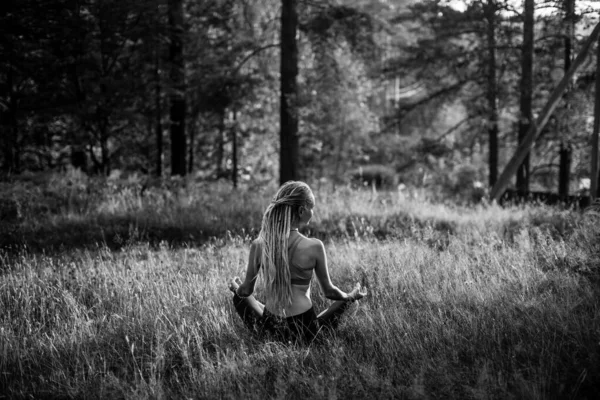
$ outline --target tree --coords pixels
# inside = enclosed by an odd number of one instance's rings
[[[527,133],[497,181],[490,194],[491,199],[498,201],[508,185],[509,181],[515,173],[525,158],[529,153],[534,142],[544,128],[573,77],[581,65],[583,64],[591,45],[597,41],[600,34],[600,23],[598,23],[582,47],[567,73],[563,77],[551,94],[543,109],[541,111],[535,123],[530,126]]]
[[[170,36],[170,50],[169,54],[171,83],[170,104],[171,169],[171,175],[186,175],[186,137],[185,133],[186,121],[186,95],[185,68],[183,51],[184,39],[184,17],[183,0],[168,0]]]
[[[462,12],[444,1],[419,2],[412,6],[410,14],[395,18],[404,24],[402,30],[413,33],[413,37],[406,35],[400,43],[415,43],[411,45],[401,45],[397,61],[392,64],[396,69],[395,73],[401,81],[400,91],[416,93],[411,96],[403,96],[397,103],[396,121],[406,136],[427,136],[455,149],[439,163],[446,164],[437,175],[446,175],[448,167],[465,163],[477,163],[476,169],[487,167],[490,186],[496,181],[500,154],[500,145],[513,132],[512,128],[518,82],[517,66],[519,59],[514,41],[517,26],[509,3],[501,0],[487,0],[465,1],[465,8]],[[452,118],[447,118],[445,123],[431,123],[438,117],[443,122],[444,110],[452,110]],[[487,164],[482,162],[487,152]],[[484,180],[484,176],[478,175],[477,179]],[[411,142],[417,144],[419,139]]]
[[[258,87],[268,88],[270,95],[278,90],[272,87],[276,82],[274,78],[276,71],[272,62],[266,64],[266,69],[260,66],[264,58],[272,60],[276,57],[275,50],[281,45],[272,42],[272,37],[279,32],[279,24],[269,22],[275,14],[265,13],[266,4],[239,2],[228,0],[208,0],[203,2],[189,4],[186,11],[189,34],[186,65],[187,69],[189,136],[190,147],[188,169],[195,165],[205,176],[218,179],[225,178],[237,178],[236,165],[244,155],[244,135],[236,127],[248,128],[248,111],[254,108],[261,109],[261,100],[256,97]],[[253,114],[253,124],[262,125],[265,121]],[[196,160],[191,158],[196,151],[207,155]],[[275,142],[275,135],[268,140]],[[234,152],[234,147],[238,148],[239,152]],[[238,117],[242,124],[237,123]]]
[[[155,99],[155,105],[154,109],[155,119],[156,154],[155,169],[155,174],[158,178],[162,176],[162,168],[163,164],[162,160],[163,154],[163,143],[162,120],[161,93],[160,60],[160,55],[158,49],[159,47],[157,42],[155,50],[155,72],[154,76],[155,84],[155,91],[154,95]]]
[[[519,129],[518,136],[519,144],[523,142],[529,128],[533,122],[532,105],[533,77],[534,32],[534,0],[525,0],[524,5],[523,40],[521,54],[521,84],[520,107]],[[529,190],[530,168],[529,153],[522,162],[517,172],[517,180],[516,184],[518,192],[526,192]]]
[[[151,48],[153,24],[150,11],[156,8],[156,2],[131,3],[112,0],[105,0],[100,2],[75,2],[75,6],[62,10],[69,17],[61,24],[69,27],[65,39],[54,49],[58,58],[65,61],[65,84],[61,91],[68,96],[70,104],[56,113],[70,120],[72,126],[63,134],[65,141],[78,148],[84,148],[93,164],[92,172],[108,174],[116,161],[120,169],[128,164],[147,168],[147,163],[138,159],[148,157],[145,151],[149,138],[146,121],[151,107],[151,89],[154,85],[146,84],[154,80],[147,75],[155,69],[147,66],[154,64]]]
[[[298,49],[296,39],[298,23],[297,4],[297,0],[282,0],[281,21],[281,28],[280,101],[280,173],[279,180],[281,185],[290,180],[297,180],[299,175],[297,169],[298,161],[298,87],[297,83],[298,69]]]
[[[155,167],[155,175],[160,178],[163,172],[163,138],[162,115],[162,104],[161,100],[162,94],[161,65],[161,51],[162,37],[160,28],[162,20],[160,3],[157,2],[154,19],[153,44],[153,57],[154,97],[154,107],[153,111],[154,119],[154,125],[156,152]]]
[[[18,173],[27,168],[26,158],[37,159],[36,168],[43,168],[41,160],[48,154],[49,133],[45,127],[59,108],[65,104],[64,83],[65,61],[59,58],[54,50],[64,43],[67,29],[77,30],[70,24],[60,26],[64,16],[61,9],[69,6],[70,2],[57,0],[51,4],[30,0],[3,2],[0,17],[0,93],[0,164],[5,172]]]
[[[485,16],[487,27],[486,33],[488,57],[487,82],[487,90],[486,90],[488,106],[488,130],[489,150],[488,158],[489,180],[489,187],[493,187],[497,179],[498,169],[498,118],[497,95],[498,91],[497,87],[496,42],[496,19],[497,7],[494,0],[488,0],[486,5]]]
[[[303,67],[299,77],[303,83],[299,101],[302,115],[302,122],[299,133],[300,147],[299,162],[304,178],[330,178],[333,182],[346,180],[345,172],[355,168],[358,163],[362,163],[379,126],[376,115],[369,107],[369,100],[375,94],[376,86],[373,77],[380,75],[380,65],[376,56],[378,46],[374,39],[380,28],[374,21],[374,17],[360,9],[344,5],[329,5],[309,8],[300,13],[300,30],[304,41],[300,42],[300,63]]]
[[[558,191],[560,198],[566,199],[569,193],[570,173],[572,150],[569,138],[565,138],[563,133],[561,140],[560,146],[559,177]],[[567,72],[570,67],[571,59],[572,39],[574,35],[575,4],[575,0],[564,0],[565,10],[564,54],[564,71]],[[569,95],[569,87],[564,95],[565,103],[565,109],[567,110],[562,117],[564,120],[562,126],[564,126],[567,136],[570,132],[569,125],[570,114]]]
[[[600,196],[599,153],[599,142],[600,120],[600,39],[597,44],[596,61],[595,88],[594,120],[591,149],[590,187],[590,196],[592,200]]]
[[[13,52],[11,48],[7,49],[6,70],[6,75],[4,84],[5,88],[2,92],[6,93],[2,106],[2,110],[0,114],[0,125],[2,129],[2,144],[4,156],[3,170],[7,172],[19,173],[20,168],[19,134],[17,117],[18,109],[18,103],[16,90],[15,75],[16,66],[13,60]]]

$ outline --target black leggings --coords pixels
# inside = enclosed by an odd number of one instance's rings
[[[328,309],[317,316],[315,312],[314,307],[303,313],[286,318],[275,315],[270,312],[252,296],[242,298],[234,294],[233,301],[235,309],[249,329],[260,336],[264,336],[286,342],[293,341],[310,342],[317,338],[320,332],[335,330],[338,326],[342,315],[348,308],[350,304],[349,302],[336,302]]]

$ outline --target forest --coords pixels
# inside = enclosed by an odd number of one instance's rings
[[[597,193],[597,129],[594,112],[597,65],[593,27],[599,21],[594,2],[576,1],[406,1],[298,2],[213,0],[199,1],[22,0],[5,2],[0,21],[0,114],[2,149],[0,161],[4,177],[74,168],[96,175],[164,177],[188,175],[198,180],[230,180],[233,185],[297,179],[345,184],[353,180],[433,188],[447,196],[464,197],[460,192],[474,183],[489,194],[503,170],[513,168],[500,184],[523,191],[546,191],[564,195]],[[525,138],[533,123],[541,125],[527,145]],[[520,161],[510,162],[521,144],[525,151]]]
[[[600,191],[598,149],[600,125],[600,2],[575,0],[4,0],[0,1],[0,399],[60,398],[119,399],[327,398],[462,399],[596,399],[600,390]],[[281,342],[254,335],[237,315],[228,283],[233,276],[244,276],[266,210],[280,185],[290,180],[306,181],[314,193],[313,217],[295,234],[322,240],[332,282],[346,292],[358,281],[369,294],[350,305],[337,330],[315,343]],[[309,296],[316,311],[325,310],[331,302],[314,278]],[[261,302],[269,292],[261,274],[253,296]]]

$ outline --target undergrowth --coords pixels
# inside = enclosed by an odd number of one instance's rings
[[[46,252],[102,245],[115,250],[132,243],[148,243],[155,247],[164,241],[173,246],[196,246],[227,236],[256,237],[265,208],[276,189],[273,185],[257,186],[235,189],[223,182],[211,183],[180,179],[158,180],[134,175],[126,179],[109,179],[87,176],[75,170],[63,175],[51,174],[0,183],[0,247],[9,252],[24,248],[34,252]],[[495,205],[459,206],[431,201],[427,194],[418,190],[390,191],[354,190],[347,186],[334,189],[316,187],[315,192],[317,203],[313,220],[306,233],[322,239],[401,240],[418,236],[444,247],[451,236],[464,233],[468,236],[492,233],[510,241],[522,228],[539,227],[557,237],[569,235],[582,220],[580,212],[546,207],[515,206],[504,208]]]

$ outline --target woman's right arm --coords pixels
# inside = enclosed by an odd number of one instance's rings
[[[360,293],[360,288],[356,288],[349,294],[341,290],[332,283],[328,270],[327,259],[323,243],[317,239],[313,239],[315,243],[313,248],[316,260],[315,271],[320,284],[326,298],[333,300],[351,301],[361,299],[366,293]]]
[[[245,278],[244,282],[240,285],[236,292],[240,297],[248,297],[253,293],[257,276],[259,271],[258,252],[258,245],[256,241],[253,241],[250,247],[250,251]]]

